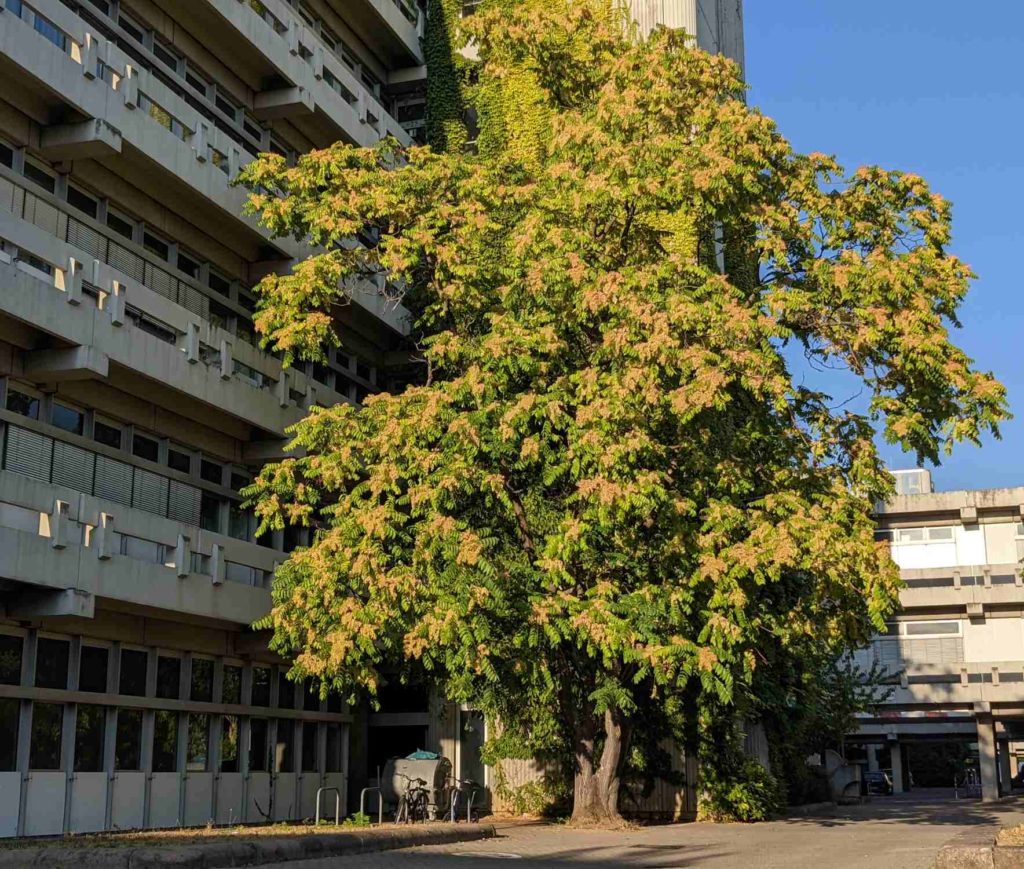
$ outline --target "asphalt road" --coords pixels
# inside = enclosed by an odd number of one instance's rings
[[[902,797],[876,798],[871,804],[841,809],[832,817],[806,817],[753,825],[684,824],[619,831],[578,831],[559,826],[532,824],[499,825],[499,837],[489,841],[419,848],[354,857],[334,858],[278,864],[279,869],[410,869],[494,869],[496,861],[516,861],[515,865],[543,869],[612,869],[617,866],[656,869],[695,867],[704,869],[794,869],[805,867],[836,869],[926,869],[943,843],[974,824],[990,822],[1024,823],[1024,804],[1020,800],[983,807],[979,802],[953,801],[947,792],[920,792]]]

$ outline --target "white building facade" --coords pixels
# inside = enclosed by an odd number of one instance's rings
[[[888,747],[896,789],[908,786],[913,769],[906,770],[906,745],[922,741],[962,742],[976,747],[983,794],[987,800],[1008,792],[1017,769],[1017,740],[1024,724],[1024,586],[1020,560],[1024,552],[1024,488],[933,492],[928,471],[897,472],[898,497],[878,509],[879,539],[888,542],[906,587],[900,593],[901,611],[890,623],[888,631],[857,656],[862,667],[878,662],[892,674],[891,693],[877,715],[864,719],[856,739],[869,738],[871,763],[875,747]]]

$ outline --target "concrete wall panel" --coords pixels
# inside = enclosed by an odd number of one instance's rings
[[[243,816],[244,808],[244,776],[240,773],[222,773],[217,777],[216,790],[215,823],[220,824],[235,824],[240,822]]]
[[[145,822],[144,813],[145,773],[139,772],[120,772],[115,774],[112,781],[112,803],[111,822],[112,828],[121,830],[142,828]]]
[[[213,817],[213,773],[189,772],[185,778],[185,826],[201,826],[207,824]]]
[[[28,775],[25,812],[26,818],[24,831],[25,835],[56,835],[63,832],[65,794],[67,781],[66,772],[33,772]]]
[[[180,826],[181,818],[179,811],[179,804],[181,780],[179,773],[153,773],[152,777],[148,828],[163,828]]]
[[[300,776],[299,795],[299,811],[297,817],[305,819],[311,819],[315,817],[316,809],[316,794],[321,785],[321,777],[315,773],[305,773]],[[329,800],[324,801],[330,803],[330,811],[333,812],[333,795],[330,795]]]
[[[0,777],[0,837],[12,837],[17,835],[17,827],[19,818],[20,802],[21,772],[1,772]]]
[[[246,798],[244,816],[245,822],[262,822],[267,820],[264,813],[269,812],[270,798],[270,774],[263,772],[254,772],[249,774],[246,790]]]
[[[296,819],[300,816],[298,802],[297,775],[290,773],[281,773],[276,778],[274,796],[274,805],[273,816],[275,821]]]
[[[70,831],[75,833],[96,832],[104,829],[106,825],[106,811],[108,776],[106,772],[89,772],[87,773],[75,773],[71,779]]]

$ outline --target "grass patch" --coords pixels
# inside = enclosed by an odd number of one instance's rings
[[[997,844],[1007,846],[1024,846],[1024,824],[1002,828],[997,837]]]
[[[289,837],[306,835],[314,833],[351,833],[353,825],[343,822],[343,826],[336,826],[331,822],[321,822],[320,826],[300,823],[280,823],[248,826],[240,825],[227,827],[183,828],[83,834],[76,834],[50,838],[37,837],[12,840],[0,840],[0,850],[10,850],[29,847],[62,847],[70,849],[114,848],[171,845],[179,846],[235,838],[272,837]]]

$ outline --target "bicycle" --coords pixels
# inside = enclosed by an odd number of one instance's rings
[[[401,773],[395,773],[407,782],[405,792],[400,795],[395,814],[395,823],[415,823],[418,815],[420,821],[426,822],[428,816],[429,794],[426,788],[426,781],[420,778],[412,778]]]
[[[448,808],[441,820],[455,824],[462,813],[462,806],[465,805],[465,818],[467,823],[472,823],[479,820],[479,815],[474,812],[474,804],[477,794],[483,789],[478,783],[467,779],[453,779],[454,785],[451,789]]]

